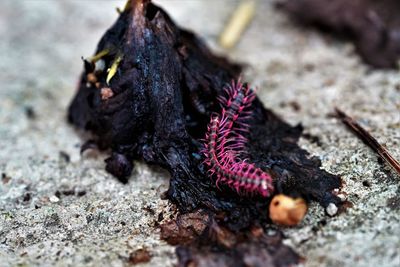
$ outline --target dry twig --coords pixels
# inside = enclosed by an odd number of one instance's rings
[[[239,5],[232,15],[229,21],[221,34],[219,42],[221,46],[227,49],[232,48],[237,43],[241,36],[243,32],[246,28],[253,18],[255,12],[256,4],[254,0],[243,0]]]
[[[349,127],[360,139],[377,153],[378,153],[380,157],[384,160],[400,175],[400,164],[387,150],[384,146],[383,146],[365,129],[352,118],[345,113],[341,110],[335,107],[335,111],[337,115],[342,121],[345,125]]]

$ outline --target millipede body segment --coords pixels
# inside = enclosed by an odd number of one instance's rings
[[[273,192],[272,179],[270,175],[254,165],[244,160],[240,159],[240,155],[243,154],[247,140],[244,135],[249,131],[249,126],[248,121],[251,117],[251,104],[255,97],[254,91],[248,86],[243,84],[239,81],[230,83],[225,89],[226,97],[218,97],[222,109],[221,114],[213,113],[207,130],[203,152],[206,158],[204,163],[208,166],[210,175],[216,177],[217,187],[220,182],[224,183],[233,188],[239,193],[251,193],[255,192],[265,197],[269,196]]]

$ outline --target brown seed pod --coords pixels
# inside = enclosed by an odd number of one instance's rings
[[[301,222],[305,215],[307,211],[307,205],[303,198],[294,198],[281,194],[274,196],[271,202],[269,208],[269,215],[272,221],[277,224],[288,226],[294,226]]]
[[[87,73],[87,78],[88,82],[93,83],[93,84],[97,82],[97,78],[95,74],[93,73],[89,73],[88,75]]]

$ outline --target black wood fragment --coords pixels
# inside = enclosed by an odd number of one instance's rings
[[[105,69],[110,68],[116,57],[121,54],[123,58],[113,78],[106,84],[107,71],[96,75],[100,86],[95,86],[87,81],[87,70],[83,72],[79,89],[69,108],[69,120],[76,126],[90,131],[96,135],[102,148],[111,148],[113,152],[107,163],[106,170],[122,179],[127,179],[132,169],[132,160],[141,158],[151,164],[157,164],[169,170],[172,176],[167,196],[183,211],[189,211],[201,207],[217,211],[229,211],[226,221],[233,227],[239,229],[247,226],[254,220],[266,220],[268,201],[262,198],[239,196],[228,188],[217,189],[214,182],[206,174],[199,151],[202,145],[199,139],[203,138],[211,112],[218,110],[217,96],[222,93],[223,86],[239,75],[240,67],[212,54],[202,42],[193,34],[178,28],[163,10],[147,1],[133,1],[132,5],[120,15],[117,21],[101,39],[96,52],[107,50],[112,51],[103,57],[106,65]],[[291,127],[269,110],[265,108],[257,98],[254,102],[254,112],[250,140],[248,147],[249,156],[258,166],[272,171],[276,180],[278,191],[291,195],[301,195],[308,199],[315,199],[325,206],[332,202],[339,205],[340,200],[330,191],[341,186],[339,177],[330,174],[320,169],[320,161],[309,157],[308,153],[297,145],[297,141],[302,131],[301,127]],[[112,89],[115,95],[108,99],[102,101],[100,89],[107,86]]]
[[[92,132],[100,149],[112,149],[112,154],[106,161],[106,170],[126,182],[133,168],[132,160],[137,159],[166,168],[171,174],[170,185],[167,196],[179,209],[182,213],[201,208],[211,214],[225,214],[218,223],[233,232],[244,231],[254,224],[268,222],[268,209],[269,199],[259,197],[241,196],[223,185],[220,191],[208,176],[202,163],[203,159],[199,152],[202,146],[200,139],[204,137],[211,113],[219,110],[217,96],[221,94],[225,84],[239,77],[241,69],[239,65],[230,63],[226,59],[213,55],[199,38],[192,33],[178,28],[162,9],[145,0],[133,0],[121,14],[116,23],[107,31],[98,44],[96,54],[103,53],[101,61],[91,64],[86,63],[77,93],[68,110],[69,121],[77,127]],[[340,178],[320,169],[320,160],[309,157],[309,153],[296,145],[302,131],[301,127],[291,127],[269,110],[264,108],[260,100],[256,98],[247,154],[258,166],[273,173],[277,191],[292,195],[300,195],[307,199],[314,199],[326,207],[330,202],[340,206],[340,199],[331,192],[341,186]],[[244,250],[254,251],[252,242]],[[96,70],[96,65],[106,65]],[[107,97],[101,94],[106,89]],[[265,241],[253,241],[260,244]]]

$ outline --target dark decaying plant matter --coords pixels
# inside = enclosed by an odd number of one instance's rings
[[[110,148],[112,153],[106,161],[106,170],[125,182],[133,169],[132,160],[137,159],[166,168],[171,174],[170,185],[166,196],[184,213],[200,208],[211,214],[222,216],[217,222],[231,232],[243,231],[253,225],[267,222],[269,198],[239,195],[229,187],[221,184],[219,189],[208,175],[203,156],[200,152],[203,147],[201,140],[205,135],[211,114],[220,111],[218,97],[224,94],[224,85],[239,77],[241,67],[213,54],[193,33],[178,28],[164,11],[146,0],[132,0],[120,15],[117,21],[101,38],[94,56],[85,60],[85,66],[77,93],[68,110],[69,121],[77,127],[91,132],[94,137],[83,148],[96,144],[100,149]],[[262,170],[266,170],[273,177],[275,192],[316,200],[325,207],[332,203],[339,206],[341,201],[332,191],[341,186],[340,178],[320,169],[320,161],[296,145],[302,131],[300,126],[292,127],[263,106],[259,99],[255,98],[252,103],[252,118],[249,122],[250,131],[247,137],[246,150],[250,162]],[[266,241],[251,238],[253,243]]]
[[[189,246],[179,246],[177,249],[177,254],[179,261],[179,267],[193,266],[202,267],[218,267],[222,266],[243,267],[252,266],[256,267],[273,266],[280,267],[293,265],[300,262],[301,258],[289,247],[282,244],[282,234],[277,231],[271,231],[266,235],[261,228],[253,228],[247,233],[234,234],[225,229],[215,225],[211,225],[210,229],[206,229],[213,232],[208,239],[197,239],[197,241]],[[210,247],[210,243],[215,245]]]
[[[116,23],[108,30],[99,43],[96,54],[104,55],[94,63],[87,60],[78,91],[69,109],[69,120],[77,126],[93,133],[100,148],[112,148],[112,155],[107,160],[106,170],[123,180],[130,175],[132,160],[143,158],[147,163],[160,165],[171,172],[171,180],[168,196],[181,210],[186,211],[203,206],[212,210],[225,210],[238,215],[245,215],[238,221],[231,223],[247,225],[253,218],[266,213],[267,201],[261,198],[243,199],[228,188],[217,189],[206,173],[199,152],[203,146],[199,141],[204,135],[211,113],[219,110],[217,97],[223,95],[223,86],[239,75],[240,68],[222,58],[212,55],[200,40],[192,34],[177,27],[163,10],[147,1],[133,1],[120,16]],[[279,191],[315,199],[325,206],[331,203],[339,204],[339,199],[330,192],[334,189],[340,187],[340,178],[320,170],[320,162],[314,158],[309,158],[308,153],[297,146],[296,142],[301,133],[301,127],[291,127],[263,106],[257,98],[253,102],[253,115],[247,148],[249,157],[259,168],[270,170]],[[114,75],[109,79],[116,63],[119,62]],[[99,70],[96,65],[105,65]],[[104,96],[104,90],[110,91]]]
[[[180,215],[177,220],[166,221],[161,224],[161,238],[172,245],[179,245],[176,250],[179,262],[178,266],[217,267],[226,266],[239,267],[260,266],[258,267],[268,266],[275,267],[286,266],[290,266],[301,261],[301,258],[289,247],[282,243],[283,236],[281,232],[271,229],[266,232],[259,226],[253,226],[246,231],[238,232],[233,232],[225,227],[221,226],[217,219],[224,216],[217,216],[211,217],[203,211]]]
[[[354,42],[357,50],[366,63],[379,68],[397,68],[400,57],[400,1],[396,0],[290,0],[278,1],[278,6],[302,23],[314,25],[321,28],[349,38]]]

